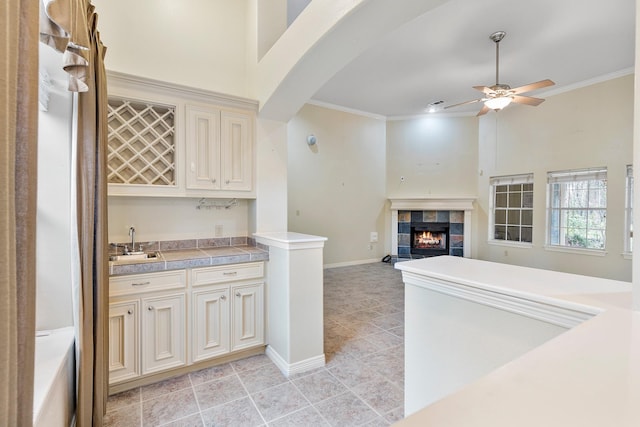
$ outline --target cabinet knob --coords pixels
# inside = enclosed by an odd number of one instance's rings
[[[217,180],[217,178],[216,180],[215,178],[211,180],[213,184],[214,183],[215,184]]]
[[[219,298],[222,300],[226,300],[226,295],[223,295]]]
[[[228,184],[230,183],[230,180],[226,180],[225,183]]]
[[[148,311],[153,311],[154,309],[154,307],[152,306],[148,306]]]
[[[242,296],[240,292],[238,290],[235,294],[236,297],[241,297]]]
[[[127,312],[128,315],[132,315],[133,313],[133,312],[130,308]]]

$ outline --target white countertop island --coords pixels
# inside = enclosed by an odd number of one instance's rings
[[[397,263],[406,285],[405,330],[405,411],[408,417],[395,425],[400,427],[439,426],[640,426],[640,312],[631,310],[631,287],[629,283],[456,257],[445,256]]]

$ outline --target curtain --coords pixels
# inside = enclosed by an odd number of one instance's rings
[[[106,50],[102,44],[97,29],[97,15],[89,0],[42,0],[40,20],[40,41],[63,52],[63,67],[69,75],[69,90],[77,92],[74,155],[75,168],[72,180],[75,184],[71,195],[75,202],[75,229],[73,246],[76,250],[79,263],[73,270],[75,295],[77,395],[76,423],[78,427],[91,426],[102,426],[108,392],[108,345],[106,340],[108,335],[107,190],[106,158],[107,154],[107,107],[106,76],[103,59]]]
[[[0,147],[0,275],[0,419],[6,425],[31,426],[33,414],[33,372],[35,345],[35,252],[37,144],[38,84],[38,2],[34,0],[3,0],[0,14],[1,42],[3,47],[0,68],[0,132],[2,136]]]
[[[107,142],[107,109],[106,76],[103,61],[105,50],[96,31],[97,19],[93,6],[89,5],[87,12],[87,20],[91,37],[91,54],[85,82],[88,90],[78,94],[76,165],[76,195],[78,240],[80,260],[79,319],[79,353],[77,426],[101,426],[108,394],[108,346],[106,341],[108,334],[108,277],[107,194],[107,174],[106,170]]]

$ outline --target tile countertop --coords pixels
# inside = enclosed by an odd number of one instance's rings
[[[631,310],[631,284],[629,283],[462,258],[440,257],[395,264],[397,268],[407,273],[491,291],[497,294],[553,303],[560,306],[589,308],[596,315],[452,394],[437,401],[396,424],[399,427],[438,426],[618,426],[640,426],[640,312]]]
[[[231,246],[208,248],[199,248],[158,251],[158,257],[151,260],[109,261],[109,272],[110,276],[145,273],[179,269],[222,265],[255,261],[265,261],[269,259],[269,254],[267,250],[254,246]]]

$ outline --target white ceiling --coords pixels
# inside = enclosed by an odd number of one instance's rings
[[[399,117],[423,114],[429,103],[441,100],[448,105],[479,98],[481,93],[471,88],[476,85],[490,86],[495,83],[495,43],[488,38],[491,33],[502,29],[508,33],[500,45],[500,82],[515,87],[549,78],[557,85],[527,94],[544,97],[545,93],[570,88],[590,80],[627,72],[634,66],[635,24],[635,0],[451,0],[441,6],[403,26],[366,51],[334,76],[313,97],[313,101],[388,117]],[[481,105],[475,104],[438,113],[463,113],[477,112]],[[520,105],[508,108],[533,108]]]

